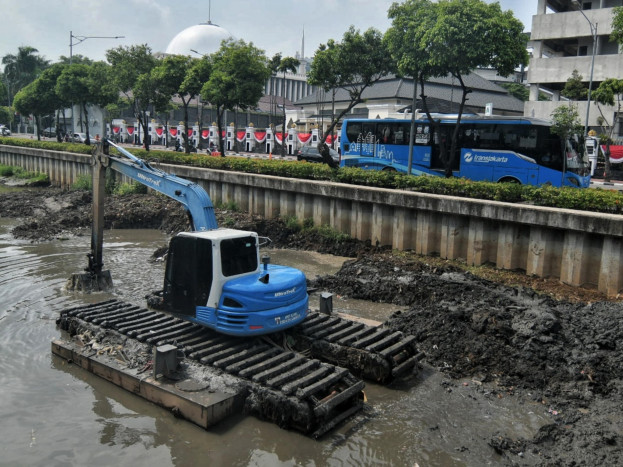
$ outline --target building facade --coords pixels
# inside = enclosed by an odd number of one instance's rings
[[[581,75],[588,88],[592,78],[592,90],[596,89],[601,82],[609,78],[623,78],[623,59],[618,44],[610,40],[614,7],[623,6],[623,0],[600,0],[586,1],[556,0],[538,0],[538,9],[532,20],[530,43],[533,51],[529,64],[528,79],[530,86],[530,96],[524,107],[524,115],[547,119],[551,119],[551,113],[564,99],[560,94],[575,69]],[[576,102],[582,123],[599,131],[599,119],[601,113],[597,105],[590,103],[588,119],[586,123],[587,100]],[[614,107],[600,106],[606,120],[611,124],[617,124],[619,118]],[[550,101],[538,100],[542,91],[552,96]],[[617,126],[615,136],[622,136],[621,131]],[[593,63],[593,49],[595,54]]]

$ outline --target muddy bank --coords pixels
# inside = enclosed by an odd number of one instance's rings
[[[524,287],[510,287],[480,278],[452,267],[442,268],[417,261],[399,260],[388,254],[377,254],[347,262],[337,274],[316,279],[313,284],[353,298],[369,299],[409,306],[408,311],[395,313],[385,324],[391,328],[416,336],[419,350],[426,353],[425,362],[456,380],[467,380],[479,390],[494,390],[497,397],[519,397],[550,414],[552,422],[542,428],[534,439],[509,439],[502,434],[490,440],[490,445],[512,463],[522,464],[526,453],[548,465],[620,465],[623,461],[623,422],[621,388],[623,377],[623,305],[606,301],[587,303],[557,300]]]
[[[595,291],[568,287],[555,281],[528,277],[520,273],[479,268],[476,275],[466,272],[463,265],[434,258],[422,258],[408,253],[392,255],[389,250],[354,241],[336,241],[316,233],[289,227],[281,220],[268,220],[238,212],[216,210],[220,226],[251,230],[270,237],[276,246],[312,250],[355,258],[334,275],[309,279],[310,286],[330,290],[341,296],[395,304],[407,310],[392,316],[386,325],[416,336],[418,348],[426,354],[425,363],[449,376],[442,390],[451,390],[454,385],[468,384],[476,391],[488,391],[495,397],[515,397],[547,413],[551,420],[533,439],[510,439],[503,432],[489,440],[491,447],[502,454],[507,464],[580,465],[623,465],[623,421],[620,383],[622,378],[623,307],[620,302],[608,301]],[[89,234],[91,199],[89,192],[65,192],[49,189],[0,194],[0,216],[24,219],[12,233],[17,237],[38,241]],[[159,228],[171,233],[188,229],[187,215],[178,203],[156,195],[132,195],[106,198],[106,228]]]
[[[83,190],[67,191],[53,188],[37,189],[28,189],[0,194],[0,217],[18,218],[23,221],[11,231],[16,238],[34,241],[47,241],[75,235],[89,235],[92,221],[92,192]],[[171,234],[191,229],[188,216],[181,204],[162,195],[129,194],[121,196],[115,195],[107,195],[105,201],[105,229],[151,228],[162,230]],[[314,231],[302,233],[300,228],[289,226],[281,219],[267,219],[231,210],[214,209],[219,226],[237,229],[255,231],[260,235],[270,237],[274,246],[315,251],[352,257],[370,249],[369,245],[350,239],[339,241],[332,241]]]

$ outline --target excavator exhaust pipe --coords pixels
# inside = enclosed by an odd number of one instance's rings
[[[97,291],[107,291],[113,289],[113,281],[109,270],[103,270],[102,252],[103,248],[104,214],[105,192],[106,158],[105,153],[107,149],[99,142],[94,145],[92,168],[93,191],[92,196],[92,217],[91,250],[87,255],[88,263],[84,273],[73,273],[66,285],[66,289],[72,291],[92,292]]]

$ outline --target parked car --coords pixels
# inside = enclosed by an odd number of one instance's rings
[[[296,156],[298,161],[305,161],[318,163],[322,163],[323,161],[322,157],[319,152],[316,146],[305,146],[297,151]],[[339,156],[338,152],[331,148],[329,148],[330,154],[333,159],[336,163],[339,163]]]
[[[73,133],[73,142],[81,143],[85,143],[86,139],[86,134],[84,133]],[[90,138],[91,140],[94,138]]]
[[[54,127],[46,127],[42,132],[43,136],[46,137],[55,137],[56,135],[56,128]]]
[[[11,132],[9,128],[4,125],[0,125],[0,135],[3,136],[11,136]]]

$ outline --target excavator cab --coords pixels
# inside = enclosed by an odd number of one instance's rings
[[[259,254],[259,241],[256,233],[231,229],[217,229],[203,232],[186,232],[179,234],[171,240],[165,272],[163,298],[166,309],[189,320],[229,335],[245,336],[272,333],[294,326],[304,319],[308,310],[308,299],[305,276],[301,271],[288,267],[270,264],[266,261],[260,265]]]
[[[213,263],[212,256],[212,242],[208,239],[203,239],[193,236],[177,236],[172,238],[169,247],[164,282],[163,298],[167,309],[172,312],[195,317],[197,306],[205,305],[211,288]]]

